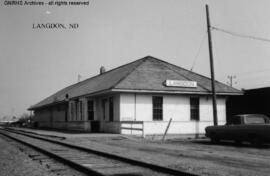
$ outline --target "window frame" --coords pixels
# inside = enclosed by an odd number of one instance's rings
[[[104,97],[101,101],[102,111],[103,115],[102,113],[103,117],[103,120],[106,120],[106,109],[107,99],[105,98]]]
[[[79,104],[79,119],[82,120],[83,120],[83,103],[80,99]]]
[[[190,120],[193,121],[200,121],[200,97],[190,97]],[[195,104],[194,102],[195,100]]]
[[[70,109],[71,107],[70,112],[70,116],[71,114],[70,120],[73,121],[74,117],[75,112],[74,114],[75,111],[75,109],[74,105],[75,107],[75,102],[71,102],[70,105]]]
[[[153,118],[152,116],[153,121],[163,121],[163,96],[153,96],[152,99],[152,110],[153,116],[152,114]]]
[[[90,121],[91,121],[95,120],[95,113],[94,104],[94,100],[90,99],[88,99],[87,102],[87,120]],[[90,101],[92,105],[90,106],[92,107],[90,110],[89,106],[90,108],[89,103]],[[92,117],[90,120],[90,113]]]
[[[112,122],[114,121],[114,97],[112,96],[113,97],[109,97],[109,121]]]

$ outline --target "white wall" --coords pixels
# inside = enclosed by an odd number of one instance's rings
[[[212,121],[213,119],[213,115],[212,100],[211,96],[207,97],[201,97],[200,100],[200,120],[203,121]],[[217,98],[217,105],[218,121],[220,125],[223,125],[226,121],[226,99],[224,98]]]
[[[143,94],[120,94],[120,121],[132,120],[137,121],[152,121],[152,97],[151,95]]]
[[[205,127],[213,124],[213,120],[212,103],[211,96],[200,96],[200,121],[196,122],[190,120],[190,96],[186,95],[157,95],[159,96],[163,96],[163,121],[153,121],[152,112],[152,94],[140,94],[124,93],[120,95],[120,121],[134,120],[135,121],[144,121],[144,134],[158,134],[164,133],[168,123],[169,119],[172,118],[172,122],[170,127],[168,133],[175,134],[181,134],[204,133]],[[225,98],[218,98],[217,102],[218,120],[219,124],[224,124],[226,121],[226,102]],[[127,134],[130,132],[126,132]]]
[[[198,122],[196,121],[172,121],[169,129],[167,133],[168,134],[204,134],[205,132],[205,127],[213,124],[209,121]],[[168,122],[163,122],[144,122],[144,133],[145,135],[158,134],[164,134],[165,131],[168,124]]]
[[[181,95],[176,96],[174,95],[165,95],[167,96],[163,96],[163,121],[169,121],[171,117],[172,119],[172,121],[190,121],[190,112],[189,97]]]
[[[135,111],[136,107],[135,102],[135,94],[124,94],[126,95],[121,95],[120,98],[120,103],[121,101],[120,108],[120,113],[121,115],[120,120],[123,121],[128,120],[132,121],[135,120],[135,115],[136,117]]]
[[[152,96],[145,94],[136,94],[136,121],[152,121]],[[121,111],[121,108],[120,109]]]

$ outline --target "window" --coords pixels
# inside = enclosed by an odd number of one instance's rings
[[[163,97],[159,97],[155,96],[152,98],[153,108],[153,120],[163,120]]]
[[[109,100],[109,121],[113,121],[114,117],[114,106],[113,97],[110,97]]]
[[[263,116],[265,115],[259,115],[256,114],[252,115],[248,115],[244,118],[245,122],[245,124],[263,124],[267,123],[266,118],[268,118]]]
[[[200,120],[199,113],[199,98],[197,97],[191,97],[190,100],[190,119],[193,120],[198,121]]]
[[[67,103],[63,105],[65,114],[65,122],[69,121],[68,120],[68,104]]]
[[[76,116],[75,114],[75,120],[79,120],[79,101],[77,100],[75,100],[75,112]]]
[[[94,101],[92,100],[88,100],[87,105],[87,107],[88,111],[87,109],[88,113],[88,120],[94,120]]]
[[[57,107],[56,105],[57,111],[61,111],[62,109],[61,110],[61,105],[58,105]]]
[[[82,101],[79,101],[79,119],[82,120],[83,120],[83,110],[82,107],[83,109],[83,105]]]
[[[106,105],[107,99],[102,99],[102,108],[103,118],[105,121],[106,117]]]
[[[74,102],[71,102],[70,105],[71,111],[71,115],[70,120],[72,121],[74,119],[75,111],[75,106]]]
[[[80,112],[82,112],[81,105],[81,100],[80,102],[77,98],[77,100],[74,100],[74,120],[80,120],[81,118],[82,113]]]

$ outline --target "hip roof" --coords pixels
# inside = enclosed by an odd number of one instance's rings
[[[192,94],[211,94],[211,79],[209,78],[177,66],[151,56],[147,56],[143,58],[108,71],[67,87],[59,91],[29,108],[30,111],[45,106],[65,101],[67,94],[70,99],[86,95],[101,93],[105,91],[124,91],[133,92],[152,92]],[[242,91],[236,89],[215,80],[216,93],[222,95],[241,95]],[[193,81],[197,82],[197,87],[169,87],[164,85],[164,80],[174,80]]]

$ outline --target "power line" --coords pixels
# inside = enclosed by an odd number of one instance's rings
[[[219,49],[220,49],[218,45],[220,44],[217,41],[215,37],[212,42],[213,42],[213,48],[215,55],[215,62],[220,74],[226,75],[228,74],[227,70],[228,72],[227,68],[225,72],[224,70],[224,65],[222,64],[225,64],[221,61],[223,61],[222,57],[223,58],[221,54]]]
[[[270,83],[264,82],[254,83],[253,81],[252,83],[248,82],[250,83],[246,83],[242,84],[244,83],[241,84],[243,88],[244,85],[244,87],[248,87],[252,86],[252,88],[257,87],[269,87]]]
[[[270,42],[270,39],[259,37],[249,35],[238,33],[223,29],[215,27],[212,26],[211,29],[225,33],[229,34],[233,36],[237,36],[238,37],[251,39],[256,40],[267,42]]]
[[[192,66],[190,70],[191,71],[192,71],[195,65],[199,55],[202,47],[205,39],[207,35],[207,32],[206,32],[202,39],[198,50],[195,56],[194,60],[192,64]]]
[[[239,81],[248,81],[253,80],[251,81],[265,80],[270,80],[265,78],[269,78],[270,75],[251,75],[253,76],[238,78]]]
[[[256,74],[264,72],[266,72],[270,71],[270,68],[266,68],[264,69],[259,69],[245,72],[239,72],[234,74],[236,74],[242,76],[240,75],[245,76],[250,76],[246,74],[254,74],[255,73]]]

